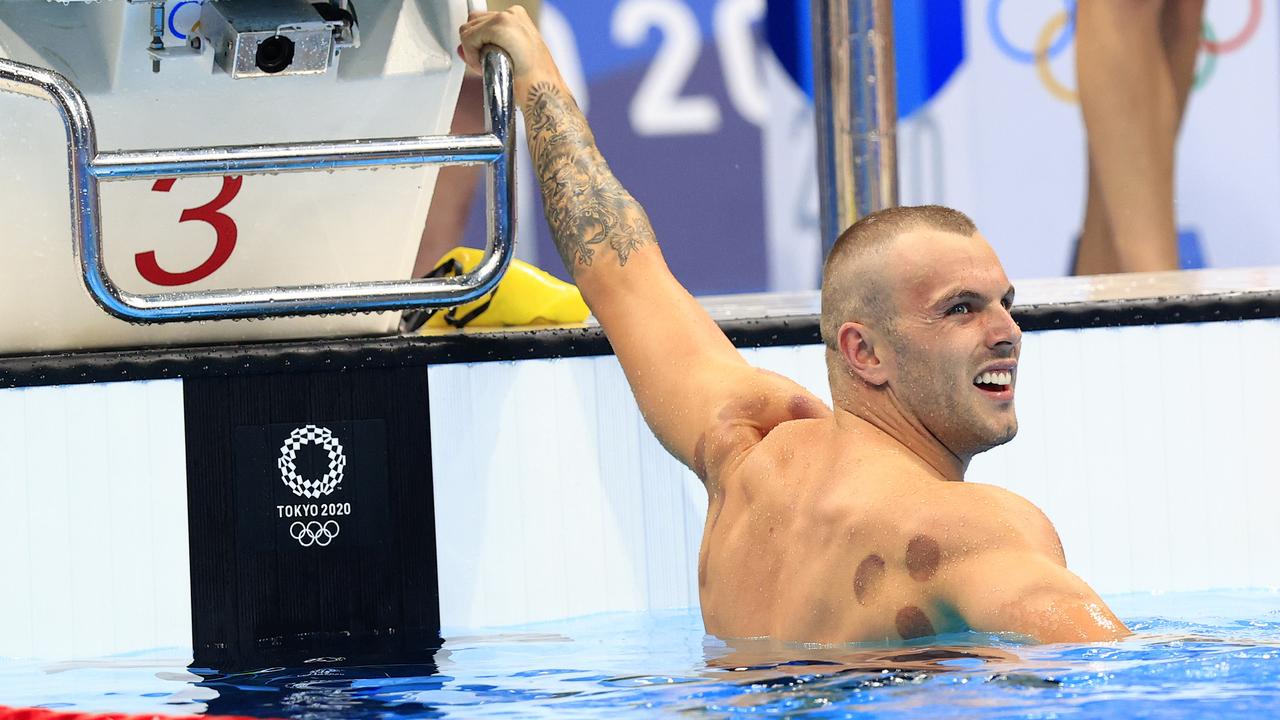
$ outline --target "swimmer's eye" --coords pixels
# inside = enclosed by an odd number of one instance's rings
[[[969,314],[972,309],[969,303],[959,303],[952,306],[946,312],[947,315],[954,315]]]

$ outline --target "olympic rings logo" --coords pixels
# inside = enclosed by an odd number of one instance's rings
[[[986,17],[989,33],[995,46],[1006,56],[1017,63],[1033,65],[1038,78],[1052,96],[1064,102],[1078,104],[1077,92],[1056,78],[1049,63],[1074,41],[1076,0],[1063,0],[1063,8],[1052,15],[1036,36],[1034,45],[1030,49],[1019,47],[1009,40],[1000,23],[1001,0],[989,0]],[[1248,15],[1242,29],[1230,38],[1219,40],[1208,20],[1203,20],[1200,47],[1204,52],[1204,59],[1193,80],[1193,89],[1198,89],[1206,83],[1216,68],[1217,56],[1239,50],[1255,35],[1260,25],[1263,7],[1262,0],[1250,0]]]
[[[185,42],[189,39],[189,35],[179,30],[174,21],[185,6],[193,6],[192,10],[185,11],[183,18],[185,26],[190,30],[194,25],[198,24],[200,9],[205,0],[181,0],[170,7],[167,24],[170,34],[177,39]],[[194,20],[191,19],[194,14]]]
[[[291,524],[289,530],[290,536],[303,547],[317,546],[322,547],[329,545],[338,535],[340,531],[340,526],[336,521],[330,520],[323,523],[312,521],[305,523],[299,521]]]

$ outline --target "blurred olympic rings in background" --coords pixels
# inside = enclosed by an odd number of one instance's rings
[[[1026,64],[1035,64],[1041,55],[1048,59],[1053,59],[1071,44],[1074,34],[1075,0],[1063,0],[1063,10],[1052,16],[1045,29],[1049,32],[1041,31],[1039,39],[1051,38],[1051,41],[1041,48],[1039,41],[1033,50],[1027,50],[1016,47],[1009,41],[1002,28],[999,17],[1002,0],[990,0],[986,15],[989,32],[994,43],[1001,52],[1015,61]],[[1056,39],[1052,38],[1060,29],[1061,33]]]
[[[989,0],[986,16],[989,33],[995,46],[1006,56],[1018,63],[1034,65],[1037,76],[1048,92],[1061,101],[1074,104],[1079,102],[1077,92],[1058,80],[1053,74],[1050,62],[1073,42],[1075,27],[1075,0],[1063,0],[1063,9],[1053,14],[1039,32],[1031,50],[1016,47],[1007,37],[1000,23],[1000,8],[1003,0]],[[1204,53],[1204,59],[1196,74],[1192,88],[1200,88],[1214,72],[1217,56],[1239,50],[1253,37],[1260,26],[1263,6],[1262,0],[1250,0],[1248,15],[1243,27],[1235,36],[1219,41],[1208,20],[1203,21],[1200,46]]]
[[[1206,21],[1206,32],[1200,47],[1210,54],[1224,54],[1233,52],[1244,46],[1256,32],[1261,22],[1262,10],[1262,0],[1251,0],[1248,17],[1242,30],[1234,37],[1219,42],[1214,39],[1208,31]]]

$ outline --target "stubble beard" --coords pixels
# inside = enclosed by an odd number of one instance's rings
[[[1016,435],[1018,427],[1011,400],[1007,417],[993,417],[994,411],[986,411],[980,404],[988,401],[977,396],[965,396],[966,392],[979,392],[972,384],[945,378],[942,371],[919,373],[920,367],[912,361],[903,362],[905,355],[898,349],[899,376],[912,410],[930,433],[950,451],[965,460],[1011,441]]]

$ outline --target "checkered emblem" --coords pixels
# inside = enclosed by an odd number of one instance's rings
[[[283,481],[297,496],[314,499],[333,492],[342,481],[346,460],[342,445],[328,429],[311,425],[306,425],[292,431],[282,446],[278,464]],[[300,476],[297,472],[295,461],[298,450],[308,444],[319,445],[328,455],[328,470],[318,481]]]

